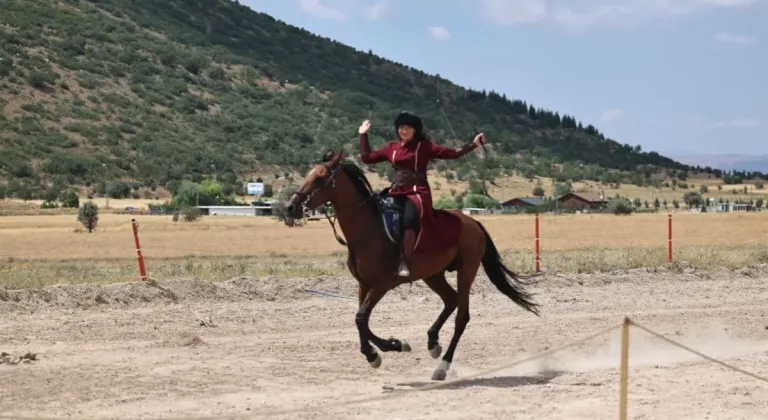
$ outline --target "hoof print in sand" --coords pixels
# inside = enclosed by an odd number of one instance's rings
[[[29,352],[21,356],[14,356],[3,351],[0,355],[0,364],[16,365],[21,364],[28,364],[32,362],[37,360],[37,354]]]
[[[185,332],[183,333],[175,334],[172,336],[165,339],[161,344],[161,346],[166,347],[194,347],[208,344],[195,334]]]

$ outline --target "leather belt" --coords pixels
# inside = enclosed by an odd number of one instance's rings
[[[426,173],[400,168],[395,168],[395,171],[393,179],[393,184],[398,187],[411,187],[415,185],[426,185],[427,177]]]

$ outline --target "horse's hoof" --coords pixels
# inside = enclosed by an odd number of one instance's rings
[[[450,363],[444,361],[443,360],[435,371],[432,376],[432,380],[438,381],[442,381],[446,379],[447,375],[447,373],[450,367]]]
[[[441,354],[442,352],[442,348],[438,343],[435,347],[428,351],[433,359],[437,359]]]
[[[412,351],[411,347],[408,343],[407,341],[403,340],[401,342],[401,352],[410,352]]]
[[[382,362],[382,359],[380,355],[378,353],[375,360],[369,363],[372,368],[377,369],[381,366]]]
[[[432,380],[437,381],[441,381],[445,380],[447,376],[447,372],[438,368],[433,374],[432,376]]]

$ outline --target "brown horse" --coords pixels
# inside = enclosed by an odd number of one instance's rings
[[[449,211],[461,221],[461,233],[457,243],[445,251],[428,254],[413,252],[411,278],[401,278],[396,275],[399,248],[387,232],[382,214],[382,196],[374,192],[363,171],[354,163],[341,161],[341,152],[327,162],[315,166],[307,175],[303,183],[285,205],[286,217],[302,218],[306,213],[330,202],[346,241],[338,237],[333,220],[331,223],[337,240],[348,247],[347,267],[359,283],[359,308],[355,318],[360,340],[360,350],[372,367],[377,368],[381,365],[381,357],[372,347],[371,342],[382,351],[410,352],[411,348],[405,340],[383,339],[372,333],[369,327],[369,320],[373,309],[389,290],[401,284],[422,280],[443,300],[444,308],[427,332],[427,346],[431,356],[436,359],[443,352],[438,340],[439,331],[458,306],[453,336],[441,362],[432,376],[432,380],[444,380],[452,362],[459,340],[469,321],[470,290],[481,263],[493,285],[516,304],[538,316],[538,305],[531,301],[531,295],[523,289],[524,279],[534,276],[517,276],[505,266],[490,236],[480,222],[458,211]],[[450,286],[445,277],[445,271],[457,271],[457,290]]]

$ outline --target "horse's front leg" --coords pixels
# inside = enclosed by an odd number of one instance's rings
[[[359,335],[360,343],[360,350],[372,367],[377,368],[381,365],[381,358],[373,348],[370,343],[371,333],[367,325],[370,317],[371,309],[371,295],[370,288],[362,283],[359,283],[358,299],[359,301],[359,308],[356,315],[356,323]],[[381,300],[380,296],[377,300]]]
[[[370,317],[373,309],[388,291],[388,288],[381,286],[376,286],[372,287],[365,292],[365,287],[361,285],[360,294],[362,301],[356,315],[356,324],[358,329],[361,345],[360,350],[372,367],[376,368],[380,367],[382,361],[380,355],[371,347],[371,342],[383,352],[395,351],[402,352],[410,352],[411,348],[407,342],[392,338],[388,339],[382,339],[371,332],[369,325]]]

